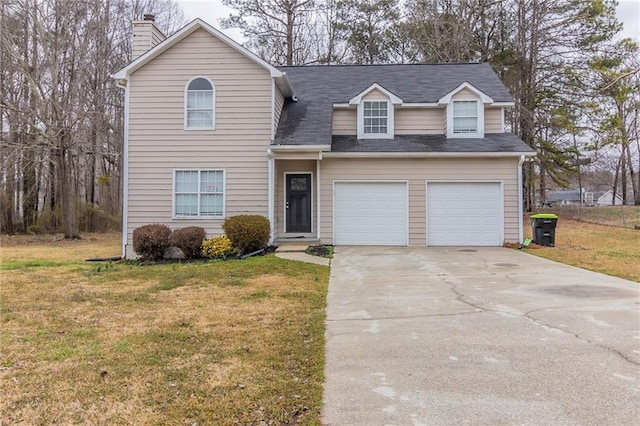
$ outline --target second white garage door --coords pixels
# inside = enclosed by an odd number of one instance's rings
[[[501,184],[492,182],[452,183],[433,182],[427,184],[427,245],[432,246],[501,246],[503,242],[503,222]]]
[[[334,187],[334,244],[339,245],[390,245],[407,246],[408,218],[407,184],[403,182],[335,182]]]

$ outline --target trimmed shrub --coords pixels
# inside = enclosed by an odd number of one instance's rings
[[[189,227],[173,230],[169,239],[169,244],[180,249],[188,260],[189,259],[200,257],[202,253],[202,243],[206,236],[204,228],[192,226],[193,227]]]
[[[135,252],[144,260],[151,260],[151,261],[164,259],[163,258],[165,250],[170,246],[169,241],[171,231],[167,226],[160,224],[151,224],[136,228],[133,232],[133,247]]]
[[[242,215],[227,218],[222,227],[228,237],[231,241],[234,247],[242,254],[249,253],[264,248],[268,242],[270,234],[270,224],[268,219],[262,216],[256,215]]]
[[[225,259],[235,253],[235,250],[231,241],[228,237],[224,236],[219,236],[221,237],[216,237],[206,240],[202,244],[202,252],[205,257],[216,259]]]

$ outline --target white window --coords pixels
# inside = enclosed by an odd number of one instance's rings
[[[183,218],[196,218],[200,217],[215,218],[220,218],[224,217],[224,200],[225,178],[223,170],[175,170],[174,175],[174,217]]]
[[[187,85],[185,97],[185,129],[202,129],[207,130],[214,129],[214,88],[212,83],[208,78],[198,77],[191,80]]]
[[[358,105],[358,139],[390,139],[394,137],[394,131],[393,127],[394,119],[394,106],[390,101],[384,100],[361,101]]]
[[[364,101],[363,105],[364,119],[363,123],[364,129],[364,133],[369,135],[378,134],[386,135],[388,132],[388,110],[386,101]]]
[[[460,101],[453,101],[453,134],[478,134],[478,102],[474,100],[462,100]]]

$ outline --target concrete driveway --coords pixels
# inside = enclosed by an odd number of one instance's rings
[[[563,265],[510,249],[492,248],[423,248],[339,247],[332,262],[327,311],[327,351],[323,422],[330,425],[622,425],[640,424],[640,284]]]

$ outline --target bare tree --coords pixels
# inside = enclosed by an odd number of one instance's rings
[[[175,30],[184,23],[181,11],[172,0],[85,0],[74,2],[62,0],[17,0],[0,3],[2,37],[0,41],[0,90],[2,94],[0,106],[1,137],[0,141],[2,192],[2,228],[5,233],[16,229],[33,232],[55,230],[61,225],[67,238],[77,238],[80,229],[93,230],[100,227],[95,215],[101,211],[103,220],[109,216],[116,227],[119,222],[121,187],[120,175],[123,132],[123,97],[108,74],[122,67],[131,59],[131,19],[141,19],[143,13],[151,12],[164,17],[165,31]]]
[[[314,0],[223,0],[224,4],[235,9],[236,13],[221,21],[225,28],[240,28],[249,40],[247,46],[269,62],[281,65],[292,65],[305,64],[312,60],[310,56],[312,51],[309,47],[311,22],[315,5]]]

